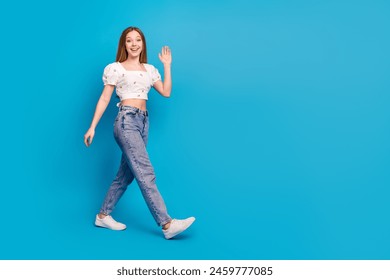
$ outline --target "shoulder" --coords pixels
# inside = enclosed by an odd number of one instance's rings
[[[150,71],[156,69],[152,64],[143,63],[144,66],[147,71]]]
[[[113,62],[115,63],[111,63],[105,66],[102,79],[103,79],[104,85],[108,84],[112,85],[116,85],[118,83],[120,75],[120,68],[117,67],[119,66],[117,62]]]
[[[159,75],[159,70],[154,66],[153,65],[144,63],[145,64],[143,64],[148,73],[149,73],[153,76],[159,76],[160,74]]]
[[[118,62],[115,62],[111,63],[107,65],[106,65],[104,69],[107,70],[113,70],[117,71],[119,68]]]

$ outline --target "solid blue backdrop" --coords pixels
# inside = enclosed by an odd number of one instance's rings
[[[390,4],[386,1],[308,1],[249,1],[71,1],[64,2],[8,3],[1,13],[3,34],[2,71],[4,96],[2,110],[3,130],[1,251],[0,259],[390,259],[389,197],[390,135],[390,59],[389,50]],[[173,55],[173,90],[171,99],[163,99],[153,89],[148,102],[151,124],[148,150],[157,175],[157,183],[172,216],[181,218],[193,215],[198,219],[191,229],[176,240],[165,241],[149,212],[136,183],[131,185],[113,213],[115,218],[127,224],[127,231],[117,232],[93,227],[93,220],[120,162],[120,152],[113,138],[113,123],[117,110],[114,97],[97,128],[93,145],[87,149],[82,142],[103,86],[101,78],[104,67],[115,60],[117,45],[122,30],[131,25],[140,27],[146,35],[149,63],[163,70],[157,55],[163,45],[170,45]]]

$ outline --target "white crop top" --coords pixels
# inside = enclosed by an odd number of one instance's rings
[[[119,62],[115,62],[106,66],[102,77],[104,85],[110,84],[116,86],[116,93],[121,101],[128,98],[143,99],[148,100],[148,93],[151,88],[156,81],[161,80],[161,77],[158,71],[153,65],[147,64],[143,64],[147,71],[129,70],[131,71],[126,70]]]

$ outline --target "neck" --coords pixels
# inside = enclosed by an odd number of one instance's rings
[[[138,55],[137,57],[131,57],[129,55],[125,62],[129,64],[136,65],[140,65],[141,63],[140,64]]]

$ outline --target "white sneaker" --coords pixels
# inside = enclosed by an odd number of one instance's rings
[[[114,230],[122,230],[126,229],[126,225],[118,222],[113,219],[112,216],[108,215],[101,219],[97,214],[96,216],[95,225],[99,227],[102,227]]]
[[[172,220],[170,226],[167,230],[162,230],[166,239],[170,239],[175,236],[186,230],[195,220],[194,216],[183,220],[173,219]]]

